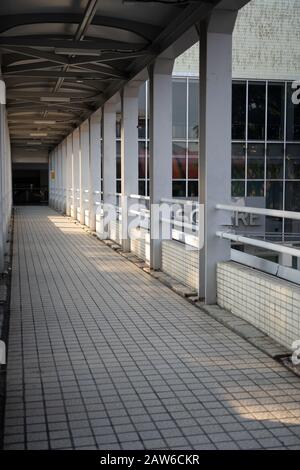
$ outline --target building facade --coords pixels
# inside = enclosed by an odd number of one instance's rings
[[[300,105],[292,103],[292,82],[300,78],[300,0],[253,0],[238,13],[233,38],[232,130],[232,198],[254,198],[267,208],[300,211]],[[199,48],[197,44],[176,59],[173,71],[173,197],[193,198],[198,196],[198,102]],[[147,82],[140,90],[139,105],[139,194],[149,195],[149,92]],[[267,217],[265,223],[266,236],[273,239],[294,241],[299,239],[300,226],[297,221],[277,219]],[[120,192],[120,122],[117,122],[117,192]]]

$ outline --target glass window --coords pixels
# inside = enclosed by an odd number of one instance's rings
[[[173,197],[186,197],[186,181],[173,181]]]
[[[266,87],[265,83],[253,82],[249,83],[248,92],[248,139],[253,140],[265,140],[265,109]]]
[[[283,179],[283,166],[284,148],[282,144],[267,144],[267,179]]]
[[[288,83],[287,88],[287,121],[286,128],[287,137],[286,137],[288,141],[296,141],[294,140],[300,141],[300,104],[294,104],[292,100],[293,94],[296,90],[292,88],[291,83]]]
[[[264,181],[248,181],[247,184],[247,196],[250,197],[263,197],[264,195]]]
[[[189,142],[188,147],[188,178],[193,179],[197,179],[198,181],[198,143]]]
[[[188,197],[190,197],[194,198],[198,197],[198,181],[189,181],[188,186]]]
[[[139,180],[138,184],[139,186],[139,195],[145,195],[145,180]]]
[[[198,91],[199,87],[199,82],[196,80],[189,79],[188,84],[189,82],[189,88],[188,111],[188,137],[192,139],[198,139],[198,107],[199,95]]]
[[[280,241],[282,238],[282,229],[283,231],[282,223],[282,219],[273,217],[266,216],[265,219],[265,223],[267,239],[271,241]]]
[[[282,140],[284,136],[284,109],[285,91],[285,87],[283,83],[268,83],[268,102],[267,121],[268,125],[267,132],[267,136],[268,140]]]
[[[275,181],[268,181],[266,184],[266,207],[269,209],[275,209],[282,210],[283,206],[283,182]]]
[[[121,178],[121,143],[122,142],[118,141],[116,143],[116,178],[119,179]]]
[[[116,191],[119,195],[121,192],[121,180],[117,180],[116,183]]]
[[[232,88],[232,140],[245,140],[246,113],[246,84],[242,83],[234,82]]]
[[[116,116],[116,138],[121,138],[121,114],[118,113]]]
[[[249,179],[263,179],[264,177],[265,149],[264,144],[249,144],[247,151],[247,175]]]
[[[173,127],[173,138],[186,138],[186,129],[187,97],[187,84],[186,79],[173,79],[172,85],[173,97],[173,117],[172,121]]]
[[[284,228],[285,226],[285,241],[299,241],[300,239],[300,221],[291,219],[285,219]]]
[[[289,179],[300,179],[300,144],[287,144],[286,149],[286,178]]]
[[[188,175],[189,179],[197,179],[198,181],[198,158],[189,158],[188,161]]]
[[[244,179],[245,177],[245,144],[234,143],[233,145],[232,143],[232,179]]]
[[[145,125],[146,121],[146,81],[141,87],[140,85],[138,100],[138,137],[141,138],[145,138],[146,136],[146,129]]]
[[[182,179],[186,178],[186,146],[185,142],[173,142],[173,179]]]
[[[285,210],[296,211],[300,211],[300,181],[286,181],[285,186]]]
[[[146,155],[146,143],[142,141],[141,140],[138,144],[139,152],[139,173],[138,171],[139,177],[141,179],[146,177],[145,169]]]
[[[232,181],[231,186],[231,193],[232,197],[244,197],[245,195],[245,181]]]

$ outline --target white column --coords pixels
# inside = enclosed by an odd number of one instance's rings
[[[57,162],[58,176],[57,180],[58,188],[58,196],[57,209],[58,211],[62,211],[63,200],[62,189],[63,191],[62,176],[62,144],[60,143],[57,147]]]
[[[124,251],[130,251],[130,235],[128,232],[128,224],[130,220],[128,216],[128,211],[130,207],[130,194],[138,194],[138,104],[139,82],[126,85],[121,94],[121,108],[122,112],[121,131],[121,177],[122,211],[122,247]]]
[[[79,207],[80,189],[80,173],[79,175],[80,168],[79,164],[80,160],[80,141],[79,128],[74,130],[73,135],[73,180],[72,184],[74,197],[73,200],[73,213],[72,218],[73,216],[76,220],[78,215],[77,211]]]
[[[150,96],[150,124],[149,128],[150,132],[150,197],[151,217],[150,226],[151,230],[150,253],[150,268],[157,270],[161,268],[161,239],[154,238],[155,226],[153,204],[159,204],[162,198],[172,198],[172,74],[174,59],[157,59],[149,68]]]
[[[101,131],[101,122],[102,110],[100,109],[90,116],[90,152],[89,175],[89,226],[91,230],[96,231],[96,213],[101,201]]]
[[[66,213],[66,206],[67,190],[66,181],[67,161],[67,143],[66,138],[62,143],[62,205],[61,209],[64,214]]]
[[[105,103],[103,110],[103,199],[104,207],[108,205],[115,206],[116,202],[116,125],[116,103]],[[102,227],[100,236],[104,238],[109,238],[109,224],[105,224],[107,225]]]
[[[214,13],[207,21],[200,24],[200,78],[199,155],[200,203],[205,205],[204,210],[204,249],[200,250],[199,294],[208,305],[216,302],[216,263],[230,259],[230,242],[216,237],[216,232],[230,224],[230,214],[215,209],[216,203],[229,203],[231,199],[231,111],[232,65],[232,33],[236,17],[236,12],[221,10]]]
[[[73,204],[73,194],[72,177],[73,167],[72,169],[73,163],[73,143],[72,134],[69,134],[66,140],[66,214],[71,217],[71,208]]]
[[[89,120],[85,120],[80,127],[80,145],[81,149],[80,154],[80,220],[79,218],[81,224],[85,224],[85,211],[89,209],[89,203],[88,201],[90,197],[89,190],[89,161],[90,157],[89,155],[90,151],[89,144]]]
[[[0,272],[4,271],[4,258],[6,242],[5,211],[5,175],[4,171],[5,165],[5,124],[6,108],[5,110],[6,102],[6,90],[4,81],[0,80]]]
[[[59,182],[60,178],[59,161],[59,154],[58,147],[56,147],[55,152],[55,184],[56,188],[55,205],[55,209],[58,210],[59,210]]]
[[[57,193],[57,168],[56,147],[53,151],[53,167],[54,171],[53,186],[53,208],[56,209]]]
[[[48,199],[49,207],[52,207],[52,177],[51,179],[52,171],[52,150],[49,154],[49,161],[48,172],[49,190],[49,194]]]

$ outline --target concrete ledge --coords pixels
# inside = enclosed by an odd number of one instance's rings
[[[290,355],[290,351],[286,348],[275,341],[260,330],[252,325],[248,322],[238,317],[216,305],[209,306],[200,302],[195,304],[212,317],[243,338],[263,352],[274,359],[277,359],[283,356]]]

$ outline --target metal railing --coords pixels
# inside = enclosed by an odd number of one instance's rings
[[[220,230],[215,233],[219,238],[223,238],[231,241],[265,250],[270,253],[289,255],[290,257],[300,258],[300,249],[283,243],[282,241],[266,241],[264,234],[251,233],[252,237],[234,233],[231,231],[224,231]],[[294,282],[300,283],[300,271],[284,265],[280,263],[275,263],[259,257],[259,253],[256,255],[245,253],[232,249],[231,252],[231,259],[263,271]],[[300,221],[300,212],[252,207],[248,207],[226,204],[217,204],[215,209],[226,211],[260,215],[264,216],[295,220]]]

